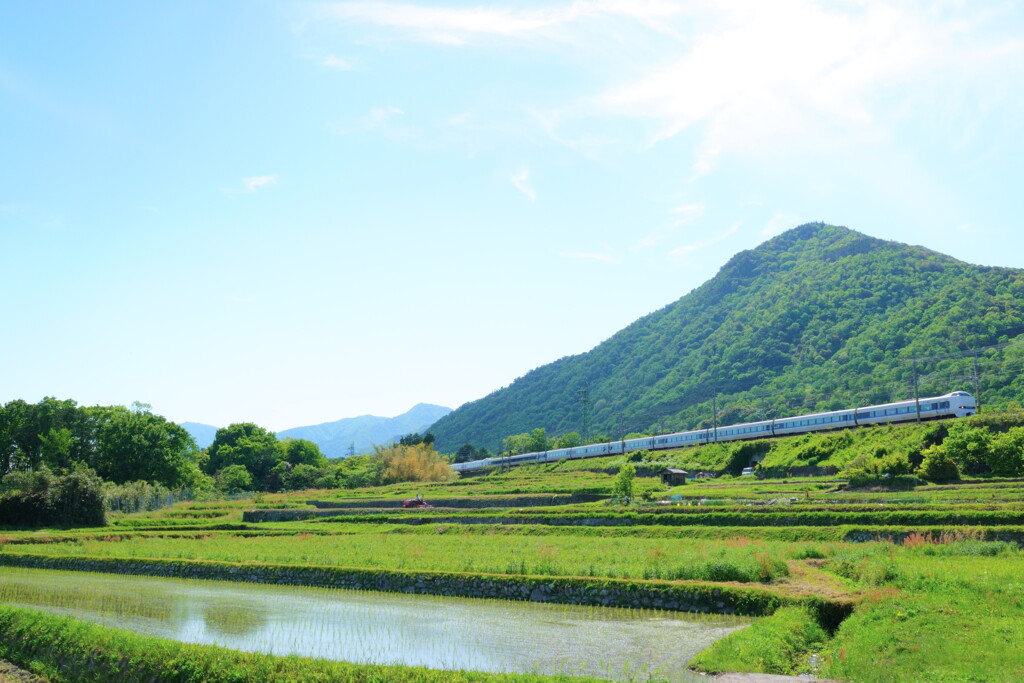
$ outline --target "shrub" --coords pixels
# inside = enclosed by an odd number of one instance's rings
[[[412,445],[396,445],[388,447],[375,447],[374,458],[383,464],[382,483],[411,482],[446,482],[457,478],[457,474],[451,467],[434,449],[431,443],[421,443]]]
[[[948,457],[941,446],[931,446],[924,451],[921,465],[917,473],[924,480],[936,483],[943,483],[960,480],[960,472],[956,463]]]
[[[253,478],[245,466],[240,464],[228,465],[217,473],[216,478],[218,488],[228,493],[237,493],[244,490],[252,490],[253,484]]]
[[[636,469],[632,464],[626,463],[620,468],[619,472],[614,481],[613,490],[614,495],[627,501],[632,498],[633,492],[633,481],[636,475]]]
[[[989,466],[994,476],[1015,477],[1024,475],[1024,427],[1013,427],[1008,432],[996,435],[992,440],[989,452]]]
[[[103,526],[107,524],[102,481],[92,469],[78,464],[70,473],[55,477],[45,465],[35,472],[8,474],[4,479],[4,488],[9,491],[0,498],[0,525],[35,527],[42,526]]]
[[[942,447],[946,455],[955,462],[961,471],[973,474],[986,474],[989,470],[989,460],[992,435],[987,429],[976,427],[966,423],[955,423],[949,427],[949,434],[943,442]]]
[[[900,489],[908,489],[921,483],[917,478],[909,475],[911,470],[909,458],[905,453],[888,454],[884,448],[878,448],[874,457],[866,456],[860,456],[852,462],[845,473],[850,488],[880,487]]]

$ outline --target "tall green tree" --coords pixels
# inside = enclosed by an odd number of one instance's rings
[[[279,461],[279,447],[275,434],[253,423],[235,423],[217,431],[213,442],[206,451],[207,459],[204,470],[209,474],[215,474],[228,466],[239,465],[245,468],[253,479],[253,486],[260,490],[265,490],[269,482],[269,475],[272,469]]]
[[[319,468],[327,465],[327,460],[316,443],[305,439],[296,439],[288,437],[278,443],[278,461],[289,462],[292,466],[305,465]]]
[[[632,499],[633,493],[633,485],[636,474],[635,466],[630,463],[622,465],[614,481],[613,488],[613,492],[615,496],[628,502]]]
[[[90,463],[102,478],[117,483],[141,480],[156,482],[172,488],[187,485],[193,480],[198,469],[199,451],[190,434],[182,427],[142,408],[129,409],[122,406],[98,407],[85,409],[92,421],[95,453]]]

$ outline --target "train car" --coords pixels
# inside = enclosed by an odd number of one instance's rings
[[[899,422],[969,416],[976,413],[976,400],[970,393],[955,391],[944,395],[836,411],[825,412],[647,437],[504,457],[498,457],[451,465],[457,471],[470,471],[502,464],[513,465],[566,459],[600,457],[644,450],[668,449],[712,443],[755,439],[849,428],[859,426]]]

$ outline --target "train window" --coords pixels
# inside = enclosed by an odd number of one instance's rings
[[[948,409],[950,405],[949,401],[943,401],[940,405],[940,407],[944,409]]]

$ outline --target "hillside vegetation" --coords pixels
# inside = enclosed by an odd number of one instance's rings
[[[954,389],[975,390],[973,378],[976,368],[984,407],[1001,408],[1016,406],[1024,386],[1020,373],[1024,356],[1024,271],[971,265],[926,249],[872,238],[849,229],[817,223],[800,226],[730,260],[714,278],[669,306],[642,318],[587,353],[564,358],[530,372],[510,385],[444,416],[430,428],[441,451],[452,452],[465,443],[495,449],[506,436],[544,427],[550,435],[574,432],[619,436],[623,433],[668,431],[712,425],[713,397],[717,396],[718,424],[890,401],[914,395],[915,364],[922,396],[945,393]]]

